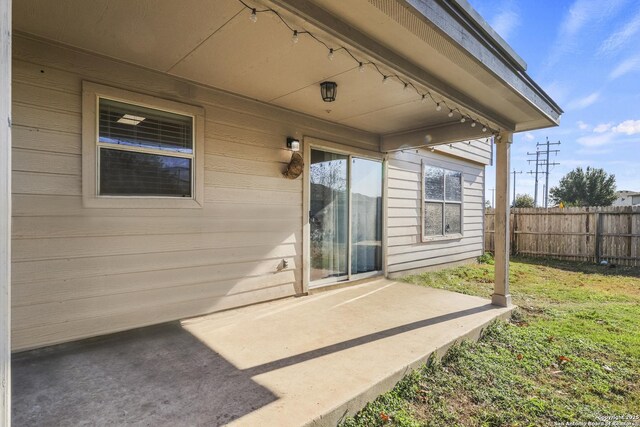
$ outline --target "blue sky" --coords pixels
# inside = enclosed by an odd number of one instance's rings
[[[640,0],[469,0],[471,4],[484,18],[514,49],[528,65],[527,73],[565,110],[559,127],[516,134],[512,148],[512,170],[528,172],[533,167],[527,163],[527,151],[534,153],[536,142],[544,142],[548,136],[551,142],[561,141],[559,154],[550,158],[560,163],[550,171],[550,187],[555,186],[563,175],[576,167],[599,167],[616,176],[618,190],[640,190]],[[532,175],[525,173],[517,176],[516,192],[533,194],[534,180]],[[495,173],[493,167],[487,169],[487,189],[495,188]],[[491,191],[487,191],[487,199],[491,200]]]

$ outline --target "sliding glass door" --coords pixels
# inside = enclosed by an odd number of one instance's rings
[[[311,281],[332,277],[339,278],[348,276],[348,170],[348,156],[312,150],[310,168],[310,235]]]
[[[380,162],[353,157],[351,163],[351,184],[350,188],[351,208],[351,274],[357,274],[381,270],[382,246],[382,167]]]
[[[355,275],[380,271],[382,260],[382,162],[312,149],[310,163],[310,280],[314,285],[347,280]]]

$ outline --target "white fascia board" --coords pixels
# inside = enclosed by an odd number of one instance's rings
[[[526,73],[526,64],[513,50],[473,9],[466,0],[398,0],[404,2],[423,18],[432,24],[443,34],[458,45],[487,70],[507,85],[524,100],[543,114],[549,120],[550,124],[558,124],[562,110],[549,95],[544,92]]]

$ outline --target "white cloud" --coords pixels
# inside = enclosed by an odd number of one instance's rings
[[[620,29],[609,36],[601,45],[599,51],[601,53],[608,53],[616,51],[622,47],[636,35],[640,30],[640,8],[637,13]]]
[[[521,22],[519,14],[515,11],[510,9],[506,9],[497,14],[490,22],[491,27],[504,39],[509,39],[515,29],[519,26]]]
[[[627,135],[631,135],[640,134],[640,120],[627,120],[622,122],[616,126],[612,128],[612,131],[616,133],[623,133]]]
[[[628,136],[640,134],[640,120],[627,120],[615,125],[612,123],[602,123],[593,128],[593,134],[581,137],[576,140],[582,146],[592,149],[595,147],[600,147],[615,142],[616,140],[620,141],[619,135],[623,134]]]
[[[577,124],[579,129],[582,130],[588,130],[590,126],[586,123],[582,121],[578,121]]]
[[[574,110],[583,109],[588,107],[598,101],[600,96],[600,92],[594,92],[586,96],[570,101],[567,107],[570,110]]]
[[[524,134],[526,140],[527,139],[529,141],[533,141],[535,138],[533,134],[529,132],[528,132]]]
[[[580,41],[579,36],[580,32],[587,28],[591,28],[594,24],[605,22],[614,15],[627,0],[575,0],[560,24],[558,33],[552,48],[546,64],[547,68],[551,67],[565,54],[569,51],[573,50]]]
[[[614,125],[611,123],[601,123],[603,124],[598,124],[595,128],[594,126],[593,132],[599,133],[603,133],[608,131]]]
[[[569,94],[569,89],[568,85],[558,80],[555,80],[550,82],[546,82],[541,85],[549,96],[560,104],[564,104]]]
[[[611,142],[614,138],[614,134],[610,133],[603,133],[603,134],[584,136],[577,139],[577,142],[582,145],[588,147],[595,147],[605,145]]]
[[[628,58],[619,64],[613,69],[609,75],[609,79],[613,80],[623,76],[628,73],[635,71],[640,71],[640,55]]]

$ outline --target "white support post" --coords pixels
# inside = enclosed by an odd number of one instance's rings
[[[509,289],[509,260],[510,246],[509,223],[510,217],[509,194],[510,164],[510,148],[512,143],[513,133],[504,131],[500,133],[500,138],[495,138],[496,152],[495,219],[494,225],[495,251],[495,279],[494,292],[492,296],[492,304],[500,306],[507,307],[511,305],[511,297]]]
[[[10,301],[11,231],[11,18],[11,0],[0,0],[0,395],[0,425],[9,427],[11,420],[10,412],[11,400],[11,370],[10,337],[11,333],[10,322]]]

